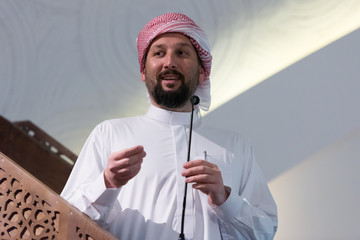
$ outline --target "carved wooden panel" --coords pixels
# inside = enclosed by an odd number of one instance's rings
[[[113,240],[117,239],[100,227],[88,217],[69,204],[58,195],[29,174],[14,163],[7,157],[0,153],[0,240],[27,239],[53,240],[57,239],[61,240],[66,239],[77,240],[101,240],[105,239]]]
[[[13,177],[2,168],[0,166],[0,174],[1,178],[0,183],[0,200],[1,222],[1,230],[0,235],[2,239],[35,239],[40,237],[48,239],[55,239],[59,231],[59,221],[60,213],[49,204],[48,202],[37,195],[31,193],[22,186],[18,179]]]

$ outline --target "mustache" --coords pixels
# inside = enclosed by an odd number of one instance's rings
[[[165,70],[161,72],[157,75],[157,80],[161,80],[164,76],[169,74],[178,76],[181,80],[184,80],[184,75],[176,70],[172,69],[169,69]]]

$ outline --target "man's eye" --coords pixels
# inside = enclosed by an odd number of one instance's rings
[[[162,56],[163,54],[163,52],[159,51],[156,52],[155,51],[153,55],[156,56]]]
[[[180,50],[179,49],[178,54],[179,56],[184,57],[185,57],[190,55],[188,51]]]

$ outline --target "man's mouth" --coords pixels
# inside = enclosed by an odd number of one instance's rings
[[[173,81],[182,80],[184,78],[182,74],[179,72],[175,70],[167,70],[165,71],[160,73],[158,77],[158,79],[164,81],[164,80],[167,81]]]
[[[181,81],[181,77],[177,75],[167,74],[163,76],[162,75],[161,82],[169,87],[174,86],[180,81]]]
[[[163,76],[160,78],[163,80],[179,80],[182,78],[180,76],[171,74],[167,74]]]

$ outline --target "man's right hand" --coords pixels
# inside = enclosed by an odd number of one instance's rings
[[[146,154],[143,147],[139,145],[113,153],[109,157],[107,166],[104,172],[104,178],[105,184],[107,188],[119,188],[127,183],[131,179],[137,175],[141,168],[141,165]]]

